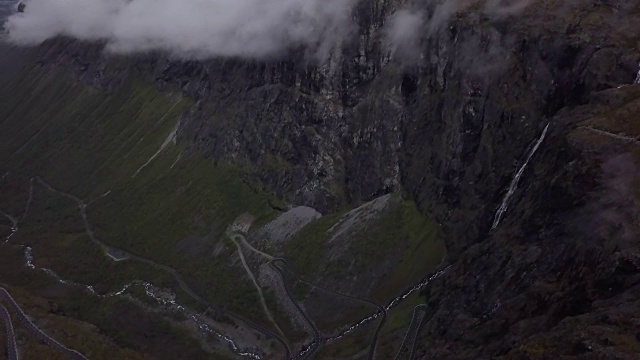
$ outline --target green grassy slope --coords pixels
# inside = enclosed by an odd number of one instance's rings
[[[265,217],[272,211],[265,197],[245,184],[239,170],[229,167],[216,167],[209,161],[198,155],[181,155],[181,161],[175,162],[186,146],[171,142],[149,162],[170,135],[181,115],[192,103],[179,95],[164,94],[138,80],[131,80],[123,88],[108,92],[90,87],[61,72],[36,66],[26,67],[14,81],[0,90],[0,208],[18,219],[24,210],[31,176],[39,176],[54,187],[85,200],[90,223],[97,237],[105,243],[174,268],[185,278],[192,289],[208,300],[260,322],[264,322],[250,283],[244,280],[242,267],[232,267],[233,248],[228,245],[218,257],[211,257],[212,247],[224,239],[224,229],[236,216],[247,210]],[[142,279],[173,288],[182,302],[195,306],[193,301],[177,287],[173,279],[159,269],[131,260],[114,263],[85,235],[82,220],[73,201],[36,185],[31,210],[21,225],[21,230],[11,241],[33,245],[37,263],[51,268],[73,281],[96,285],[98,291],[111,291],[131,280]],[[208,235],[200,253],[182,254],[177,247],[186,237]]]
[[[190,100],[160,93],[152,87],[133,80],[122,89],[109,93],[89,87],[62,74],[35,67],[24,73],[20,79],[3,91],[0,115],[2,131],[0,135],[0,161],[3,173],[8,172],[13,182],[26,181],[37,174],[53,186],[83,199],[88,203],[93,199],[98,199],[86,210],[97,237],[108,244],[173,267],[190,279],[193,287],[217,302],[224,302],[243,294],[245,289],[236,282],[233,270],[227,265],[228,257],[221,256],[212,260],[209,254],[215,243],[206,244],[204,252],[195,258],[176,252],[176,244],[190,235],[204,235],[216,224],[217,232],[213,238],[219,239],[227,225],[238,215],[246,211],[261,215],[270,211],[266,198],[246,185],[237,170],[229,167],[215,167],[208,161],[196,155],[186,156],[173,165],[185,147],[171,143],[145,167],[141,168],[158,150],[170,134],[180,116],[190,104]],[[0,201],[17,215],[26,195],[4,192]],[[241,301],[236,309],[244,308]]]
[[[86,212],[91,228],[101,242],[176,269],[191,289],[208,301],[269,327],[269,323],[260,307],[256,291],[238,260],[235,246],[225,237],[225,229],[240,213],[252,213],[260,224],[278,215],[268,204],[280,201],[248,184],[245,170],[229,165],[215,165],[203,156],[189,152],[186,144],[172,142],[172,131],[193,102],[179,94],[162,93],[132,76],[121,88],[110,91],[93,88],[64,72],[34,65],[25,67],[18,77],[0,90],[0,209],[16,217],[22,215],[29,192],[29,179],[38,176],[55,188],[82,199],[87,205]],[[308,226],[282,248],[279,254],[289,259],[303,278],[326,282],[332,279],[340,283],[348,265],[350,275],[384,272],[369,295],[376,301],[385,303],[419,280],[439,264],[445,252],[437,223],[419,212],[414,204],[394,196],[394,205],[388,208],[380,219],[356,231],[345,252],[336,258],[327,257],[329,230],[347,210],[325,216]],[[115,263],[88,237],[76,203],[36,183],[29,215],[20,224],[21,230],[12,241],[33,246],[37,265],[51,268],[68,279],[93,286],[100,292],[113,291],[135,279],[151,281],[160,286],[172,288],[181,302],[198,307],[188,294],[180,290],[173,278],[160,269],[131,259]],[[99,325],[125,347],[135,346],[126,340],[136,335],[122,336],[108,319],[89,310],[93,305],[109,309],[124,308],[121,303],[102,304],[97,299],[84,299],[79,304],[67,299],[67,305],[80,318]],[[369,313],[370,309],[336,318],[322,318],[323,306],[312,312],[326,326],[343,326]],[[300,299],[314,305],[313,299],[306,298],[308,290],[296,287]],[[7,232],[9,223],[3,218],[1,231]],[[274,301],[272,292],[267,291],[271,305]]]

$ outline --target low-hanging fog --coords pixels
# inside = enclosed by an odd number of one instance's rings
[[[324,57],[334,45],[354,32],[353,9],[357,2],[373,0],[122,0],[25,0],[26,12],[13,14],[6,24],[10,40],[19,44],[38,44],[45,40],[61,35],[87,40],[98,40],[106,42],[107,50],[120,53],[154,51],[164,51],[182,58],[200,58],[226,56],[260,58],[282,54],[288,48],[302,46],[313,55]],[[528,4],[529,0],[417,0],[405,2],[405,7],[390,15],[384,31],[390,49],[410,61],[415,61],[420,39],[438,30],[454,13],[479,3],[484,11],[495,14],[511,14],[522,9]],[[426,16],[425,8],[435,9],[430,16]]]
[[[319,51],[326,48],[338,34],[348,33],[351,29],[351,10],[356,0],[126,0],[27,0],[25,12],[16,14],[10,17],[7,24],[11,40],[20,44],[36,44],[60,34],[84,40],[102,40],[107,42],[109,50],[119,52],[161,50],[185,57],[230,56],[261,57],[277,54],[289,47],[304,45]]]

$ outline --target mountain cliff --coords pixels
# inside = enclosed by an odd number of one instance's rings
[[[32,49],[9,49],[0,60],[3,103],[0,120],[3,130],[2,169],[15,177],[3,182],[3,201],[14,214],[20,213],[29,177],[40,176],[64,190],[90,199],[114,191],[88,213],[97,234],[108,244],[184,271],[194,288],[217,302],[231,302],[254,290],[248,278],[242,285],[230,284],[247,270],[258,275],[255,283],[270,290],[263,301],[276,310],[275,321],[292,328],[280,330],[297,344],[310,340],[302,318],[292,315],[277,279],[257,255],[241,262],[232,243],[221,245],[230,224],[249,223],[236,217],[246,212],[257,216],[255,231],[239,230],[268,253],[287,258],[308,280],[336,291],[385,303],[421,279],[449,264],[445,273],[420,290],[427,311],[414,330],[417,344],[410,354],[417,358],[541,358],[547,356],[626,358],[640,353],[638,213],[638,141],[640,37],[640,2],[540,0],[515,13],[488,12],[472,2],[440,21],[440,3],[410,4],[395,0],[360,1],[354,11],[358,34],[346,38],[326,59],[310,58],[304,48],[292,48],[285,57],[257,60],[234,58],[185,61],[157,53],[125,56],[104,52],[104,45],[59,37]],[[385,25],[392,14],[407,6],[431,19],[419,27],[420,37],[409,58],[385,45]],[[344,310],[323,309],[323,295],[298,283],[297,295],[312,318],[336,317],[318,326],[328,334],[346,325],[339,322],[362,311],[337,302]],[[408,311],[385,328],[377,354],[383,357],[403,350],[404,331],[410,317]],[[278,242],[268,226],[286,214],[303,223]],[[318,357],[358,358],[367,356],[357,344],[342,345],[346,352],[317,353]],[[260,305],[255,297],[226,306],[237,312]],[[313,208],[320,216],[293,214],[285,210]],[[247,316],[263,324],[270,324],[256,309]],[[229,294],[214,294],[210,287],[223,284]],[[14,70],[17,58],[25,64],[21,71]]]

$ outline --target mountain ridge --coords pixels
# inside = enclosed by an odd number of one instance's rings
[[[441,229],[450,270],[423,291],[428,307],[426,319],[417,329],[419,358],[464,358],[570,356],[631,356],[638,353],[635,319],[638,265],[635,191],[637,158],[635,117],[637,113],[640,30],[632,25],[640,16],[640,3],[575,0],[567,3],[545,0],[525,8],[521,15],[493,16],[469,9],[454,14],[446,25],[431,31],[425,26],[418,64],[404,64],[384,48],[382,32],[387,17],[405,4],[401,1],[361,1],[353,14],[359,25],[359,39],[344,44],[321,66],[307,60],[302,49],[281,60],[218,59],[186,62],[157,54],[122,56],[103,53],[103,46],[59,37],[34,49],[39,69],[54,68],[108,95],[120,92],[133,77],[192,102],[178,116],[177,151],[169,149],[177,164],[190,156],[202,156],[219,167],[234,166],[249,192],[260,192],[291,206],[307,206],[329,216],[354,208],[388,194],[396,192]],[[497,228],[491,229],[511,181],[548,125],[548,132],[523,172]],[[408,209],[401,221],[412,222],[414,211]],[[310,239],[291,244],[317,245]],[[431,15],[435,10],[432,5],[421,10]],[[158,177],[163,172],[156,166],[150,170]],[[317,224],[325,232],[332,224]],[[241,213],[225,215],[228,221]],[[213,229],[224,226],[214,221]]]

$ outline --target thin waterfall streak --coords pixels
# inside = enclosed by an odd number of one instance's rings
[[[492,225],[492,229],[495,229],[499,224],[501,220],[503,215],[507,210],[509,201],[511,197],[515,192],[519,181],[525,170],[530,160],[538,149],[545,137],[549,126],[549,122],[545,127],[541,135],[537,140],[532,149],[529,153],[525,161],[515,175],[503,200],[495,215],[494,221]]]

